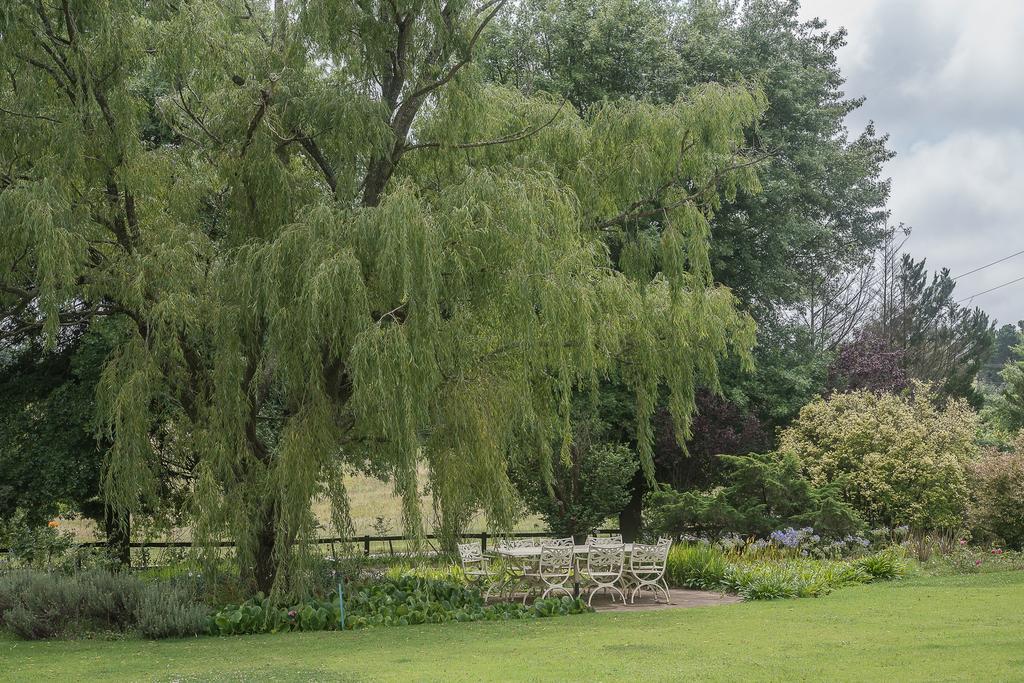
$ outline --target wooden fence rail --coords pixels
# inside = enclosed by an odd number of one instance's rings
[[[371,543],[388,543],[390,547],[395,542],[416,540],[414,536],[396,535],[380,536],[359,535],[348,538],[336,537],[319,538],[311,542],[317,544],[362,544],[363,555],[370,556]],[[461,534],[464,539],[480,539],[482,550],[486,551],[488,540],[504,538],[553,538],[559,535],[548,532],[513,532],[506,534],[492,534],[483,532]],[[160,541],[146,542],[130,542],[130,548],[190,548],[194,543],[187,541]],[[99,548],[106,547],[108,543],[101,541],[78,543],[77,548]],[[237,544],[233,541],[219,541],[208,545],[215,547],[233,547]],[[598,529],[596,533],[601,534],[619,533],[619,529]],[[421,538],[428,540],[436,540],[440,537],[435,534],[427,534]],[[10,548],[0,548],[0,555],[10,552]]]

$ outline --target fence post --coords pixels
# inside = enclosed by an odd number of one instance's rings
[[[486,530],[481,535],[481,551],[486,553],[487,549],[487,540],[488,536]]]
[[[365,535],[363,540],[364,552],[364,556],[369,556],[370,552],[370,535]]]

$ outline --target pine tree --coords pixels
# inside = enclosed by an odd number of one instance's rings
[[[227,535],[238,542],[237,565],[261,590],[301,590],[302,542],[316,532],[311,501],[329,498],[339,530],[348,527],[343,473],[359,467],[391,477],[403,499],[406,530],[420,530],[418,468],[423,466],[446,528],[455,533],[469,510],[482,509],[495,527],[507,525],[514,511],[507,468],[517,453],[539,453],[545,478],[567,450],[571,393],[616,372],[635,395],[641,466],[653,478],[650,420],[660,386],[666,384],[680,439],[690,422],[695,386],[715,386],[719,359],[732,352],[748,359],[754,328],[728,289],[714,285],[708,259],[708,218],[729,196],[758,189],[753,156],[744,152],[744,131],[762,115],[765,98],[755,87],[700,85],[670,105],[618,102],[580,114],[551,97],[531,97],[482,82],[473,64],[476,43],[506,2],[401,0],[346,2],[207,0],[185,2],[122,0],[15,0],[0,7],[0,226],[0,345],[17,346],[39,332],[58,344],[62,326],[118,317],[131,327],[105,363],[96,404],[103,437],[113,444],[105,456],[103,488],[108,505],[123,514],[157,504],[169,447],[184,471],[198,544]],[[626,275],[612,267],[606,237],[653,218],[661,223],[660,237],[632,256],[650,266]],[[157,454],[152,435],[166,435]]]
[[[956,283],[946,267],[932,274],[930,279],[924,260],[916,261],[905,253],[897,263],[894,259],[890,272],[882,273],[887,285],[878,291],[883,304],[869,329],[888,342],[892,348],[902,350],[904,357],[903,363],[908,377],[936,383],[944,395],[967,398],[977,408],[983,400],[975,386],[975,379],[992,352],[995,341],[995,329],[987,314],[980,309],[961,306],[954,296]]]
[[[1012,347],[1013,357],[1005,365],[999,374],[1003,382],[1003,386],[994,402],[995,415],[1000,423],[1009,433],[1014,434],[1024,429],[1024,336],[1020,336],[1018,344]]]

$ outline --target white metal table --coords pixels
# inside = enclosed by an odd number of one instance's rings
[[[501,547],[487,551],[498,555],[510,558],[525,559],[530,559],[539,557],[541,553],[541,545],[534,546],[508,547]],[[576,545],[574,548],[574,555],[579,556],[589,554],[590,545]],[[624,544],[624,550],[627,556],[631,553],[633,546],[631,542]]]
[[[538,545],[510,547],[500,547],[488,551],[488,554],[492,554],[508,560],[523,560],[534,563],[539,561],[543,546]],[[500,593],[510,588],[523,578],[524,572],[523,567],[512,567],[506,566],[504,575],[499,581],[497,586]],[[580,567],[579,560],[589,555],[591,545],[574,545],[574,572],[576,576],[577,592],[579,589],[579,583]],[[633,543],[627,543],[623,545],[625,558],[629,557],[633,548]],[[490,587],[484,596],[489,596],[491,592]]]

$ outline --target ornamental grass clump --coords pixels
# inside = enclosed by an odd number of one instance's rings
[[[737,562],[728,566],[722,582],[723,587],[750,600],[758,600],[794,597],[817,597],[825,595],[838,588],[871,582],[872,576],[851,562],[808,559],[790,559],[776,562],[769,561]]]
[[[666,578],[670,585],[735,593],[748,600],[758,600],[797,597],[817,597],[842,587],[898,578],[906,573],[907,565],[901,549],[893,548],[852,560],[805,557],[769,544],[738,546],[728,551],[710,543],[678,544],[670,552],[666,568]]]
[[[715,589],[721,585],[728,564],[725,554],[719,549],[709,544],[699,543],[695,544],[676,544],[670,551],[666,567],[666,578],[672,585],[676,585],[702,589]]]
[[[854,565],[868,574],[872,580],[887,580],[899,578],[905,575],[908,570],[908,564],[903,551],[897,547],[892,547],[877,553],[864,556],[853,561]]]

